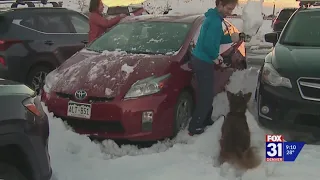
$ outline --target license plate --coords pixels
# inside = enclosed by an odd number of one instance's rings
[[[91,104],[79,103],[73,102],[69,102],[68,105],[67,117],[68,116],[82,118],[90,119],[91,115]]]

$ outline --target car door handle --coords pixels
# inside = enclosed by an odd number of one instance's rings
[[[88,42],[88,40],[85,40],[81,41],[81,43],[87,44]]]
[[[49,40],[48,40],[44,42],[46,45],[53,45],[55,43],[53,41]]]

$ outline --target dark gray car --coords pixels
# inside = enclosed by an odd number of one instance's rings
[[[50,157],[48,153],[48,141],[49,131],[48,118],[42,108],[39,98],[32,89],[22,84],[8,80],[0,79],[0,179],[11,180],[48,180],[51,178],[52,172],[50,164]]]
[[[274,32],[281,32],[284,27],[291,16],[297,9],[298,8],[285,8],[283,9],[282,9],[277,17],[273,20],[272,27]]]

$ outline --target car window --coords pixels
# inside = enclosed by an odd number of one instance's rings
[[[12,19],[13,18],[9,18],[3,15],[0,15],[0,35],[6,33],[9,29],[11,25]]]
[[[195,47],[196,44],[199,36],[200,35],[200,31],[202,26],[201,24],[196,31],[193,38],[191,42],[191,46],[194,47]]]
[[[64,15],[57,15],[51,14],[53,15],[46,15],[38,16],[38,21],[39,19],[38,26],[39,31],[45,32],[48,33],[71,33],[71,29],[68,24]]]
[[[190,29],[191,25],[192,24],[186,23],[160,22],[137,22],[133,23],[126,23],[120,24],[116,26],[89,45],[88,50],[91,50],[100,52],[105,50],[110,51],[120,50],[125,51],[129,53],[142,54],[163,54],[172,53],[178,51],[182,45],[185,40],[185,38]]]
[[[287,20],[288,20],[295,11],[296,10],[282,10],[279,14],[277,19],[286,21]]]
[[[311,12],[305,11],[300,11],[288,22],[287,27],[286,27],[280,40],[280,43],[283,44],[293,45],[300,46],[320,46],[320,11],[315,11]]]
[[[89,31],[89,26],[88,19],[81,15],[77,14],[72,14],[74,15],[70,15],[70,18],[71,22],[73,25],[75,29],[76,33],[88,33]]]
[[[34,16],[31,16],[27,17],[21,20],[19,24],[19,25],[29,28],[37,30],[37,29],[36,25],[37,27],[36,18]]]

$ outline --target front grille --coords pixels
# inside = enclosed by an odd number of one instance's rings
[[[302,98],[307,100],[320,101],[320,78],[299,78],[297,82],[298,84],[299,91]]]
[[[88,95],[87,100],[89,103],[100,102],[109,102],[115,99],[113,98],[115,97],[99,97],[89,96]],[[73,94],[62,93],[60,92],[56,92],[56,95],[62,98],[71,100],[76,101],[76,100]]]
[[[88,120],[79,119],[67,117],[58,117],[60,118],[70,126],[73,128],[77,130],[90,131],[99,133],[100,132],[115,132],[120,133],[124,132],[124,129],[120,121],[114,121]]]

